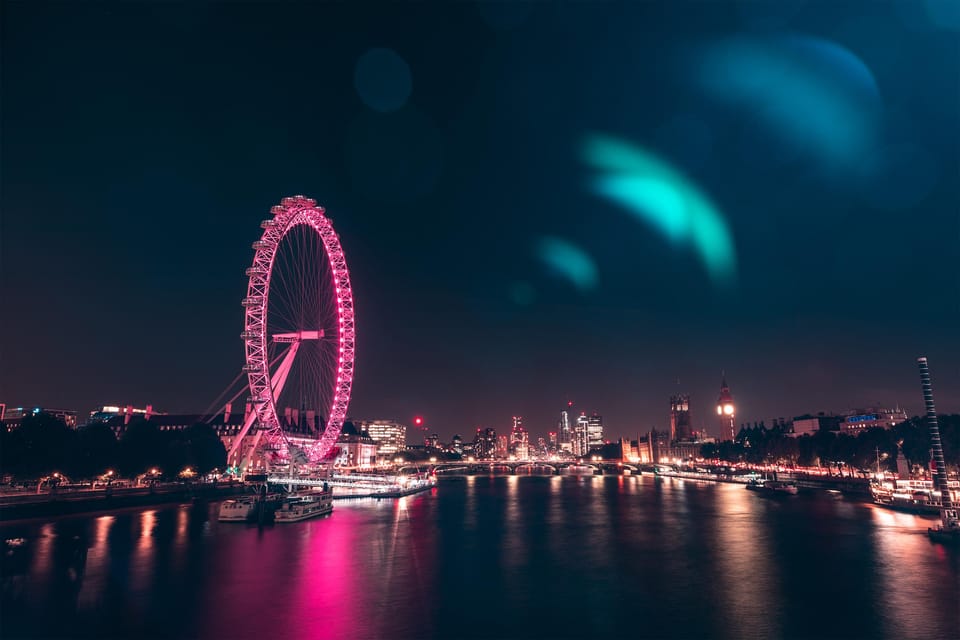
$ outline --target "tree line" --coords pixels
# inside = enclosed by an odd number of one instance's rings
[[[175,476],[188,467],[201,474],[226,466],[226,451],[216,431],[207,424],[199,423],[182,430],[161,431],[155,424],[141,417],[133,418],[119,440],[107,424],[97,423],[73,429],[54,416],[44,413],[24,417],[19,427],[12,429],[0,428],[0,473],[20,478],[38,478],[58,471],[72,479],[90,479],[112,470],[119,476],[132,477],[154,468],[167,477]]]
[[[855,435],[839,432],[825,431],[794,437],[785,433],[781,427],[766,428],[762,423],[752,428],[742,428],[734,441],[704,445],[701,449],[701,457],[761,464],[777,463],[787,465],[835,467],[840,463],[854,469],[876,470],[878,458],[881,470],[895,471],[899,445],[911,466],[930,467],[930,440],[926,417],[913,417],[889,429],[871,428]],[[945,460],[949,468],[960,466],[960,415],[938,415],[938,420]]]

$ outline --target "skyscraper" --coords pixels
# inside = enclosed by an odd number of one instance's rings
[[[717,413],[720,424],[720,441],[730,441],[734,440],[736,436],[735,425],[735,407],[733,398],[724,376],[722,380],[721,389],[717,404]]]
[[[557,431],[557,438],[560,449],[571,450],[572,436],[572,432],[569,413],[572,407],[572,401],[568,401],[565,409],[561,411]]]
[[[595,412],[587,419],[588,450],[596,447],[598,448],[604,444],[603,437],[603,421],[602,416],[601,416]]]
[[[572,453],[576,456],[583,456],[587,454],[589,450],[588,428],[589,424],[589,420],[583,411],[577,419],[573,434],[572,443]]]
[[[493,459],[497,453],[497,436],[495,430],[491,428],[482,429],[478,427],[474,442],[474,448],[475,456],[479,459]]]
[[[692,438],[692,426],[690,411],[690,404],[689,395],[685,394],[679,394],[670,397],[670,437],[671,441],[688,439]]]
[[[529,458],[529,433],[523,428],[522,416],[513,416],[513,424],[510,441],[510,453],[520,460],[525,460]]]

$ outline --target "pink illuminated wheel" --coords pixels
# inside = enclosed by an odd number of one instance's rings
[[[271,209],[272,217],[262,222],[263,234],[252,246],[255,251],[253,263],[245,272],[249,278],[245,307],[244,339],[250,400],[258,422],[258,444],[275,459],[305,462],[303,452],[310,462],[321,462],[332,452],[346,416],[353,381],[355,333],[353,300],[349,274],[339,239],[322,207],[314,200],[300,195],[286,198]]]

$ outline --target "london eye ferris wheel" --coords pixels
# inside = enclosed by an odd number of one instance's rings
[[[349,274],[339,238],[323,208],[312,199],[299,195],[285,198],[271,209],[272,217],[262,222],[263,234],[252,246],[255,252],[251,266],[246,271],[248,281],[242,337],[245,348],[245,365],[252,408],[258,424],[254,446],[270,453],[273,460],[320,463],[332,453],[346,417],[353,382],[355,334],[353,299]],[[237,445],[246,432],[237,437]]]

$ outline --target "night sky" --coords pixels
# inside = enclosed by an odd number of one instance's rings
[[[303,193],[323,203],[341,237],[353,277],[358,337],[352,416],[408,420],[419,413],[443,439],[487,425],[504,431],[518,413],[536,437],[553,428],[565,402],[604,415],[610,438],[667,425],[670,393],[691,393],[695,426],[717,433],[713,407],[724,370],[738,404],[738,422],[897,403],[916,415],[922,407],[915,357],[929,356],[939,410],[960,412],[960,12],[952,2],[810,2],[335,3],[3,2],[2,31],[2,333],[0,401],[88,411],[101,404],[149,404],[168,412],[203,412],[243,365],[241,300],[260,222],[283,196]],[[704,253],[717,236],[696,236],[699,223],[668,218],[673,192],[646,199],[643,215],[596,187],[600,169],[584,150],[597,135],[653,156],[711,202],[736,254],[717,277]]]

